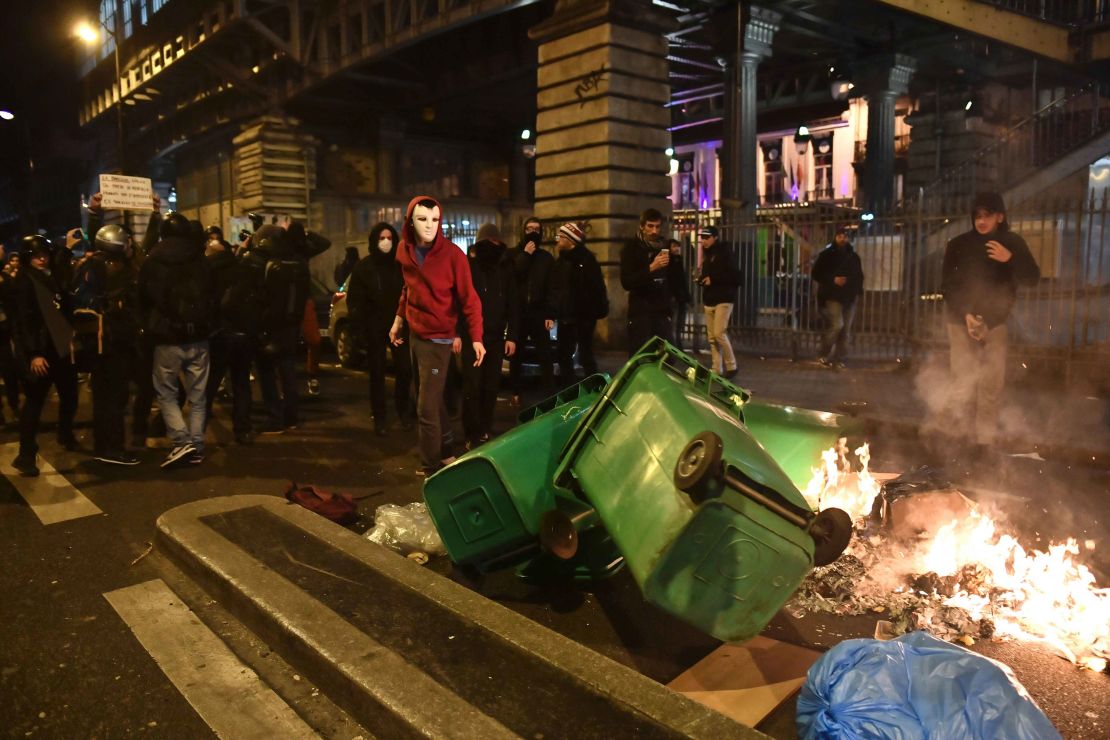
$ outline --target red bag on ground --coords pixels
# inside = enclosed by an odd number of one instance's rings
[[[333,493],[316,487],[312,485],[300,486],[292,480],[288,485],[284,494],[289,502],[298,504],[334,522],[342,524],[350,524],[358,518],[358,505],[350,495],[342,492]]]

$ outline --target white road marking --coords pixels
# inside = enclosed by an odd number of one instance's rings
[[[106,593],[105,597],[170,680],[219,738],[259,740],[313,738],[319,737],[294,711],[248,667],[235,656],[220,638],[198,619],[162,580],[157,579]]]
[[[44,458],[40,455],[37,459],[40,475],[32,478],[24,477],[11,465],[19,451],[19,442],[12,442],[0,445],[0,473],[5,475],[45,526],[51,524],[104,513],[96,505],[79,491]]]

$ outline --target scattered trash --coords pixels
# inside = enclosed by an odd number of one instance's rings
[[[317,513],[334,522],[342,524],[350,524],[358,518],[358,509],[357,504],[350,495],[342,492],[330,492],[312,485],[300,486],[291,480],[284,492],[286,499],[303,507]]]
[[[129,566],[133,566],[136,564],[152,552],[153,548],[152,542],[147,541],[145,549],[140,555],[130,562]]]
[[[1061,737],[1007,666],[917,631],[888,642],[868,639],[845,640],[824,655],[810,669],[797,702],[797,729],[800,738],[853,737],[942,737],[948,740],[971,740],[1003,738],[1010,740],[1041,740]]]
[[[405,555],[415,552],[437,555],[446,555],[446,550],[442,540],[423,502],[416,502],[403,506],[388,504],[379,506],[375,513],[375,526],[364,536],[369,540]]]
[[[1039,453],[1035,452],[1029,452],[1027,453],[1014,453],[1009,455],[1009,457],[1014,458],[1020,458],[1029,459],[1042,462],[1047,462]]]
[[[426,565],[429,561],[429,557],[427,553],[419,551],[414,551],[409,553],[408,553],[406,557],[420,565]]]

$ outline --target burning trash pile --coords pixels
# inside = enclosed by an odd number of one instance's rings
[[[835,448],[827,450],[804,495],[814,508],[838,507],[850,513],[857,527],[851,545],[835,563],[815,569],[785,608],[797,618],[810,611],[847,615],[881,615],[875,637],[889,638],[920,629],[940,638],[969,645],[980,639],[1025,641],[1043,643],[1080,667],[1105,671],[1110,653],[1110,589],[1098,587],[1090,570],[1076,560],[1081,548],[1075,539],[1040,550],[1027,551],[1012,535],[1000,533],[994,520],[929,468],[920,468],[881,484],[869,470],[869,450],[866,444],[854,451],[860,467],[854,472],[844,439]]]

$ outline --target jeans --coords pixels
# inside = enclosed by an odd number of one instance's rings
[[[711,369],[716,372],[731,372],[737,368],[737,362],[728,335],[728,326],[734,303],[721,303],[716,305],[704,307],[708,339],[711,355]]]
[[[1008,332],[1005,324],[990,329],[984,341],[980,342],[970,337],[965,325],[948,323],[947,327],[950,345],[950,366],[952,389],[950,397],[953,427],[981,444],[992,444],[997,434],[998,411],[1005,380],[1006,361],[1008,349]]]
[[[296,365],[297,340],[300,329],[299,324],[273,331],[270,351],[259,351],[257,359],[259,381],[262,393],[263,401],[271,425],[279,427],[292,427],[298,424],[299,393],[297,388]],[[278,382],[281,386],[279,395]]]
[[[855,302],[844,304],[838,301],[829,300],[821,308],[821,312],[825,319],[827,328],[822,340],[820,355],[830,361],[843,360],[846,352],[846,345],[850,339],[856,306]]]
[[[160,410],[169,435],[175,447],[191,443],[198,452],[203,452],[206,411],[206,399],[205,394],[209,372],[209,342],[203,341],[177,345],[157,345],[154,349],[154,364],[152,378]],[[184,378],[185,395],[189,406],[188,424],[178,403],[179,376]]]

